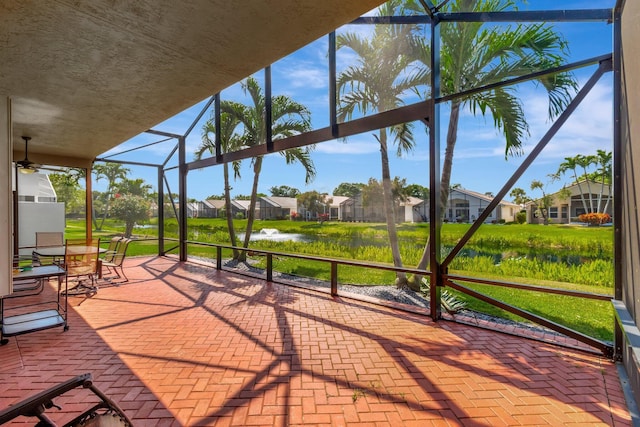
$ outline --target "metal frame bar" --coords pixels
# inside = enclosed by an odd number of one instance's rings
[[[220,94],[214,95],[184,136],[152,130],[146,132],[178,139],[178,142],[163,164],[159,166],[158,183],[164,180],[171,195],[166,175],[166,165],[178,150],[179,188],[179,211],[177,212],[172,196],[171,201],[180,225],[180,260],[187,260],[186,207],[187,171],[268,154],[273,152],[300,147],[417,120],[423,121],[429,128],[430,154],[430,170],[429,175],[431,203],[429,209],[431,219],[429,256],[431,288],[431,315],[435,321],[440,317],[440,287],[447,285],[492,304],[559,331],[608,352],[611,348],[598,341],[520,309],[508,305],[455,283],[454,279],[487,284],[565,294],[572,291],[552,291],[527,285],[448,275],[448,265],[511,187],[530,165],[603,74],[613,69],[618,70],[614,77],[616,87],[614,97],[616,125],[620,118],[619,106],[620,60],[619,7],[625,0],[618,0],[614,17],[611,9],[570,10],[443,13],[438,11],[449,1],[445,0],[437,6],[430,0],[419,0],[428,15],[381,17],[360,17],[350,24],[430,24],[431,32],[432,75],[431,79],[433,99],[341,123],[337,123],[338,94],[336,84],[336,32],[329,34],[329,100],[330,126],[277,141],[272,140],[272,87],[270,67],[265,68],[265,92],[267,123],[267,143],[231,153],[222,153],[220,139]],[[556,121],[482,214],[443,262],[441,262],[440,243],[441,218],[440,187],[440,164],[439,105],[443,102],[481,92],[538,78],[545,75],[568,71],[597,63],[598,68],[587,83]],[[440,97],[439,55],[440,25],[444,22],[593,22],[610,21],[615,18],[616,29],[613,54],[588,59],[454,94]],[[211,104],[215,102],[216,138],[216,152],[214,157],[186,163],[185,139]],[[621,184],[620,135],[616,126],[614,138],[614,186]],[[616,299],[621,293],[621,269],[620,265],[621,241],[618,228],[616,228]],[[614,206],[620,205],[622,195],[614,193]],[[614,220],[619,223],[621,216],[619,208],[614,213]],[[594,297],[583,292],[573,296]],[[158,209],[164,208],[161,202]]]
[[[535,147],[492,200],[448,255],[442,264],[445,268],[451,263],[454,258],[483,223],[485,219],[489,216],[502,200],[511,188],[529,167],[572,114],[599,80],[606,72],[611,71],[611,60],[601,62],[598,68],[591,77],[541,139]]]
[[[601,350],[604,355],[611,357],[613,349],[611,345],[576,331],[537,315],[527,311],[505,303],[501,301],[488,296],[452,281],[448,281],[447,285],[456,290],[471,296],[495,306],[501,309],[517,315],[531,321],[584,343]]]
[[[614,13],[614,34],[613,39],[614,49],[613,78],[614,82],[613,89],[613,114],[614,118],[613,137],[613,175],[612,179],[613,189],[613,222],[616,226],[614,228],[614,294],[615,300],[623,300],[623,241],[622,228],[623,220],[622,173],[623,169],[621,124],[622,114],[622,57],[622,37],[621,20],[623,1],[618,1]],[[615,322],[614,337],[615,352],[617,357],[622,357],[624,341],[623,330],[619,322]]]
[[[441,267],[441,232],[442,224],[440,200],[441,186],[440,151],[440,128],[439,124],[440,114],[440,104],[433,102],[429,106],[429,140],[430,144],[429,151],[429,180],[430,184],[429,193],[430,200],[429,207],[430,222],[429,227],[430,232],[429,239],[430,292],[430,313],[433,320],[441,318],[441,286],[444,285],[443,274]],[[431,77],[432,97],[437,97],[440,93],[440,27],[436,16],[431,27]]]

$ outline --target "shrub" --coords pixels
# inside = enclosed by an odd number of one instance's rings
[[[526,211],[521,211],[517,213],[515,218],[517,223],[519,224],[523,224],[525,223],[527,218],[527,215]]]
[[[611,218],[609,214],[605,213],[589,213],[585,214],[579,215],[579,221],[586,223],[590,225],[599,225],[611,222]]]

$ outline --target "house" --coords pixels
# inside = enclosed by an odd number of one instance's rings
[[[382,198],[377,198],[373,200],[365,202],[362,194],[358,194],[345,200],[339,204],[343,216],[342,221],[364,222],[385,222],[384,208]]]
[[[412,223],[419,222],[428,222],[429,214],[429,203],[419,198],[413,197],[408,197],[405,201],[401,202],[396,208],[396,214],[400,222],[408,222]]]
[[[342,203],[350,198],[346,196],[331,196],[327,195],[324,202],[328,202],[329,208],[329,220],[339,221],[343,221],[344,215],[342,209]]]
[[[604,185],[601,183],[589,180],[583,180],[550,195],[552,202],[547,211],[548,220],[552,223],[556,223],[565,224],[578,221],[578,217],[585,213],[607,213],[613,216],[612,188],[608,185]],[[539,210],[537,200],[526,203],[527,218],[527,222],[532,223],[544,223],[544,216]]]
[[[297,198],[286,197],[272,196],[270,197],[261,197],[258,199],[257,206],[256,218],[264,220],[271,219],[284,219],[290,217],[292,212],[297,212]]]
[[[187,216],[191,218],[212,218],[217,217],[217,209],[207,200],[201,201],[191,202],[187,203]]]
[[[17,178],[18,210],[19,222],[18,226],[19,232],[19,247],[35,247],[35,232],[65,232],[65,204],[57,201],[57,195],[47,175],[42,173],[33,173],[31,174],[12,174]]]
[[[232,200],[231,204],[232,203],[234,211],[241,214],[246,218],[248,214],[250,202],[250,200]],[[256,205],[254,218],[259,218],[259,207],[257,206]]]
[[[446,208],[444,208],[444,221],[451,222],[473,222],[479,217],[493,200],[494,197],[462,188],[454,188],[450,190]],[[505,201],[501,201],[498,205],[485,220],[485,222],[511,222],[515,221],[516,215],[522,209],[517,204]]]

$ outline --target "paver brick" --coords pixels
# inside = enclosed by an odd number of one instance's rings
[[[349,426],[508,425],[631,425],[615,365],[599,355],[445,321],[435,323],[423,316],[311,290],[287,286],[165,258],[132,257],[124,261],[130,281],[119,286],[103,285],[94,297],[70,297],[69,332],[54,329],[10,338],[9,344],[0,348],[0,408],[82,372],[92,372],[96,384],[125,410],[138,426],[342,425]],[[83,400],[65,402],[63,411],[80,410]]]

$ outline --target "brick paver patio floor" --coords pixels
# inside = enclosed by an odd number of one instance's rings
[[[95,296],[70,297],[69,332],[59,328],[13,337],[0,350],[0,409],[80,373],[91,372],[96,385],[117,402],[137,425],[215,426],[283,426],[292,425],[406,426],[452,425],[481,426],[522,425],[582,426],[593,425],[631,425],[615,364],[601,356],[444,321],[434,323],[427,317],[313,291],[276,284],[192,264],[181,264],[170,258],[128,258],[125,265],[131,282],[118,286],[103,285]],[[58,421],[83,408],[83,398],[73,392],[59,401],[63,411],[51,410]]]

